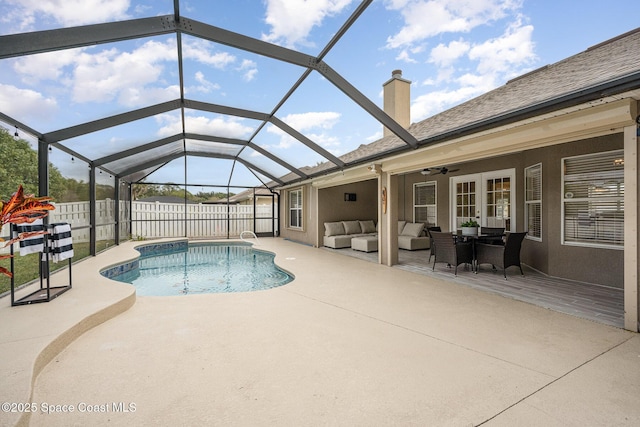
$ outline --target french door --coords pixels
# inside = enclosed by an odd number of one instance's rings
[[[509,169],[454,177],[450,177],[451,225],[451,230],[459,230],[463,222],[474,219],[483,227],[504,227],[506,231],[516,231],[515,216],[515,169]]]

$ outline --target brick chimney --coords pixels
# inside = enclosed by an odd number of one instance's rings
[[[399,124],[406,129],[410,124],[410,89],[411,81],[402,78],[402,70],[394,70],[392,73],[392,78],[383,84],[384,95],[383,106],[384,113],[386,113]],[[391,135],[393,133],[384,126],[383,132],[383,136]]]

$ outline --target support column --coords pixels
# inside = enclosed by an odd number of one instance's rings
[[[379,241],[379,263],[389,266],[398,264],[398,208],[398,181],[397,176],[382,172],[379,178],[378,205],[379,231],[378,229]]]
[[[90,164],[89,188],[90,218],[90,246],[89,250],[91,256],[95,256],[97,252],[96,247],[97,240],[96,217],[96,169],[94,165]]]
[[[38,140],[38,196],[43,197],[49,195],[49,170],[48,166],[49,162],[48,158],[49,158],[48,144],[42,140]]]
[[[631,331],[639,332],[640,303],[639,282],[639,264],[638,260],[640,254],[638,246],[639,237],[638,230],[639,181],[638,166],[638,135],[637,126],[627,126],[624,130],[624,184],[625,188],[624,197],[624,303],[624,328]]]
[[[115,228],[114,230],[115,244],[118,245],[120,244],[120,206],[121,200],[120,187],[121,183],[119,177],[114,177],[114,210]]]
[[[303,188],[303,206],[308,206],[307,214],[303,208],[304,217],[303,220],[303,225],[305,232],[311,237],[313,237],[315,247],[321,248],[323,246],[324,224],[323,226],[324,221],[320,220],[321,216],[319,199],[320,195],[320,189],[307,183]]]

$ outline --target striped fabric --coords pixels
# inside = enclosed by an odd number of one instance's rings
[[[49,225],[49,232],[50,246],[49,250],[51,259],[55,262],[62,261],[74,257],[71,232],[71,226],[67,223],[54,223]]]
[[[39,235],[24,239],[19,242],[20,254],[21,256],[44,251],[44,241],[45,235]],[[18,224],[14,225],[13,238],[17,238],[19,234],[29,232],[40,231],[44,231],[45,227],[42,220],[39,219],[30,224]]]

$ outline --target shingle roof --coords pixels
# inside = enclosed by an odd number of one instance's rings
[[[579,94],[583,91],[628,77],[633,88],[640,88],[640,28],[591,47],[585,51],[551,65],[545,66],[508,82],[502,86],[450,109],[412,125],[407,130],[423,144],[436,137],[452,133],[456,130],[505,116],[528,108],[533,109],[546,103],[571,95]],[[390,135],[370,144],[362,145],[357,149],[340,157],[345,163],[366,159],[394,150],[409,149],[396,135]],[[332,164],[324,163],[311,169],[308,173],[315,174],[331,168]],[[615,94],[615,88],[612,93],[595,93],[594,98]]]
[[[263,187],[257,187],[253,188],[247,189],[239,193],[232,196],[228,199],[226,198],[218,200],[214,203],[227,203],[227,201],[230,203],[237,203],[249,199],[253,198],[253,196],[270,196],[273,194],[271,190],[267,188]]]

